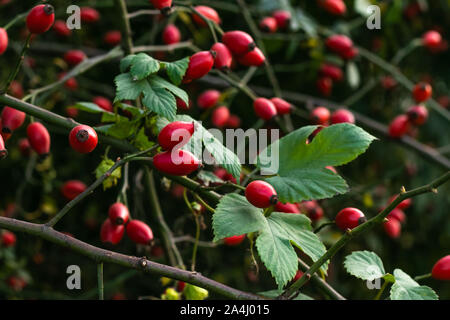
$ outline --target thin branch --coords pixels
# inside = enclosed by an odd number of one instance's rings
[[[408,192],[403,192],[383,210],[377,215],[366,222],[351,230],[347,230],[347,232],[332,246],[306,271],[302,277],[289,287],[285,291],[280,297],[286,299],[292,297],[309,279],[313,275],[319,270],[321,266],[329,260],[343,247],[354,238],[368,231],[377,225],[381,224],[391,211],[401,202],[406,199],[426,193],[430,192],[437,193],[437,188],[443,184],[450,180],[450,171],[447,171],[446,173],[429,184],[412,190]]]
[[[182,236],[174,238],[174,240],[176,243],[181,242],[186,242],[195,243],[196,241],[197,240],[193,237],[189,235],[186,235]],[[213,248],[218,246],[218,244],[213,242],[203,241],[198,241],[198,246],[202,247],[206,247]]]
[[[123,45],[124,49],[126,55],[132,54],[133,50],[132,34],[128,17],[128,14],[126,5],[125,0],[115,0],[114,2],[119,12],[122,26],[123,41]]]
[[[144,52],[152,52],[167,51],[171,51],[179,49],[183,49],[187,48],[192,49],[194,44],[190,41],[183,41],[185,42],[174,43],[176,44],[164,45],[157,45],[141,46],[137,46],[133,48],[133,53]]]
[[[97,269],[98,287],[98,292],[99,300],[104,300],[104,291],[103,272],[103,264],[102,262],[97,264]]]
[[[27,37],[22,49],[19,57],[13,70],[10,74],[3,88],[0,93],[1,94],[6,93],[8,90],[10,86],[12,81],[14,80],[17,75],[24,60],[25,56],[26,53],[29,48],[32,34],[30,32]]]
[[[137,11],[130,13],[128,13],[127,17],[128,19],[132,19],[142,15],[160,15],[161,13],[161,11],[159,10],[137,10]]]

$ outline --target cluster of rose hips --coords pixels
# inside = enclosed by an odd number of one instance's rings
[[[289,11],[283,10],[277,10],[272,13],[272,16],[265,17],[261,19],[259,23],[259,27],[263,32],[270,33],[275,33],[277,30],[282,29],[286,29],[289,25],[291,17],[291,15]]]
[[[406,199],[401,202],[391,211],[387,217],[388,220],[382,224],[387,235],[392,238],[398,238],[401,233],[401,224],[405,223],[406,219],[406,215],[405,215],[404,211],[410,207],[412,203],[412,199]],[[391,203],[398,196],[394,196],[389,199],[389,203]]]
[[[393,119],[389,126],[389,136],[393,138],[400,138],[406,134],[410,131],[412,125],[417,126],[421,126],[427,121],[428,117],[428,112],[427,108],[423,105],[417,105],[409,108],[406,113],[398,116]],[[416,103],[422,103],[429,99],[432,95],[432,87],[428,83],[422,82],[415,85],[412,92],[413,97]]]
[[[218,105],[220,100],[221,94],[218,90],[211,89],[203,92],[199,95],[197,99],[197,103],[198,107],[202,110],[208,110],[214,108],[214,109],[211,115],[211,121],[214,126],[220,128],[226,127],[231,128],[238,128],[241,122],[240,118],[236,115],[230,113],[229,109],[223,105]]]
[[[130,239],[137,244],[149,245],[153,239],[153,233],[150,227],[144,222],[135,219],[131,220],[128,208],[124,204],[117,202],[110,206],[108,213],[108,218],[103,222],[100,233],[101,242],[114,244],[115,245],[119,243],[123,237],[125,230]]]

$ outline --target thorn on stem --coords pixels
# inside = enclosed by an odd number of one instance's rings
[[[431,192],[437,194],[438,192],[437,188],[433,188],[432,187]]]
[[[403,185],[400,189],[400,193],[402,194],[406,193],[406,190],[404,186]]]

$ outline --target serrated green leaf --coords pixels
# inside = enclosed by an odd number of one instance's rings
[[[277,175],[266,180],[277,190],[279,198],[282,202],[299,202],[305,200],[328,198],[347,191],[347,186],[344,180],[338,175],[324,168],[328,166],[338,166],[349,162],[365,151],[375,138],[360,128],[351,124],[346,123],[329,126],[320,131],[309,144],[305,143],[317,126],[308,126],[301,128],[278,140],[261,153],[258,159],[258,167],[264,171]],[[272,171],[271,167],[279,168]]]
[[[132,142],[133,146],[137,147],[140,150],[145,150],[151,148],[155,143],[149,140],[146,134],[145,133],[145,129],[143,128],[141,128]]]
[[[224,196],[220,201],[214,213],[213,218],[214,241],[218,241],[227,237],[244,234],[257,231],[265,228],[265,218],[261,209],[256,208],[247,201],[245,197],[234,193],[232,193]]]
[[[171,121],[174,119],[177,110],[175,97],[169,92],[163,88],[153,87],[148,83],[146,83],[145,88],[143,92],[144,96],[142,101],[145,107],[161,116],[165,117]]]
[[[139,53],[132,59],[130,72],[134,79],[138,80],[142,80],[146,78],[150,75],[159,71],[160,66],[159,62],[150,56],[144,53]]]
[[[117,90],[116,91],[116,96],[114,102],[125,100],[134,100],[138,98],[148,85],[148,82],[144,80],[135,81],[130,73],[125,73],[119,75],[115,77],[115,82]]]
[[[383,263],[379,256],[373,252],[365,251],[356,251],[346,257],[344,263],[344,267],[346,268],[347,272],[354,276],[363,280],[367,280],[372,281],[384,277],[386,273],[384,269]]]
[[[149,78],[149,82],[152,87],[157,88],[162,88],[166,89],[176,96],[183,100],[186,104],[189,104],[189,99],[188,95],[185,91],[174,85],[162,78],[158,76],[153,76]]]
[[[437,300],[440,299],[433,289],[427,286],[421,286],[415,281],[407,274],[400,269],[395,269],[394,272],[395,282],[392,286],[390,292],[390,300]]]
[[[136,55],[132,54],[127,56],[122,59],[121,58],[120,65],[120,69],[121,73],[125,73],[127,71]]]
[[[203,300],[207,298],[209,294],[207,290],[197,286],[187,283],[183,291],[183,293],[185,296],[187,300]]]
[[[96,178],[98,179],[106,173],[115,163],[114,161],[108,158],[104,158],[98,166],[95,171]],[[112,173],[108,178],[103,181],[103,190],[105,190],[116,185],[118,181],[121,177],[121,169],[120,167],[115,170]]]
[[[181,82],[185,74],[189,64],[189,57],[173,62],[166,62],[165,65],[166,71],[169,78],[175,85],[179,85]]]

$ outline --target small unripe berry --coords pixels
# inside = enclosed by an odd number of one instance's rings
[[[121,240],[123,237],[125,230],[125,229],[124,225],[114,225],[110,219],[106,219],[103,223],[101,228],[100,235],[101,241],[105,243],[110,243],[114,245],[118,244]]]
[[[224,127],[227,123],[229,119],[230,115],[229,109],[225,106],[218,106],[213,112],[211,116],[211,121],[213,125],[219,128],[220,128]]]
[[[210,7],[200,5],[202,6],[196,6],[195,9],[203,16],[207,19],[208,19],[217,24],[221,24],[221,20],[219,15],[216,10]],[[195,12],[192,16],[192,17],[196,24],[202,27],[207,27],[207,23],[197,14]]]
[[[429,99],[432,95],[432,87],[428,83],[422,82],[415,85],[412,92],[414,98],[417,103],[420,103],[425,101]]]
[[[254,41],[252,37],[248,33],[241,31],[235,30],[237,31],[233,31],[225,32],[222,37],[222,42],[229,48],[231,52],[239,56],[247,53],[254,50],[256,46]]]
[[[80,63],[85,59],[87,58],[85,53],[83,51],[79,50],[68,50],[64,55],[64,60],[70,65],[74,66]]]
[[[275,105],[277,112],[277,114],[283,115],[288,114],[292,111],[292,105],[288,102],[283,99],[276,97],[269,100]]]
[[[184,77],[183,82],[186,83],[190,82],[193,80],[201,78],[207,74],[213,68],[214,64],[215,53],[212,51],[202,51],[196,53],[190,57],[189,65]]]
[[[119,44],[120,44],[122,38],[121,33],[121,32],[117,30],[112,30],[114,31],[110,31],[105,34],[103,39],[104,43],[110,46],[115,46]]]
[[[197,105],[202,109],[208,109],[215,106],[217,103],[220,97],[221,93],[217,90],[207,90],[200,94],[197,100]]]
[[[272,16],[276,19],[277,25],[280,29],[284,29],[287,28],[290,22],[291,16],[290,12],[285,10],[278,10],[273,12]]]
[[[228,237],[224,239],[224,244],[228,246],[236,246],[240,244],[245,240],[246,234],[242,234],[244,235],[239,235]]]
[[[432,269],[432,276],[434,279],[441,280],[450,280],[450,255],[447,255],[436,262]]]
[[[421,105],[417,106],[414,106],[410,108],[407,112],[407,114],[409,121],[413,124],[418,126],[422,125],[427,121],[428,117],[428,111],[426,107]]]
[[[322,125],[327,125],[330,118],[330,112],[327,108],[320,106],[315,108],[311,111],[310,116],[311,121],[313,124]]]
[[[6,50],[8,46],[8,36],[7,32],[4,28],[0,28],[0,55],[2,55]]]
[[[401,233],[401,226],[400,222],[396,219],[395,218],[391,218],[386,222],[383,223],[383,227],[386,233],[389,237],[394,238],[394,239],[399,237]]]
[[[218,42],[211,47],[212,51],[216,52],[216,56],[214,60],[214,67],[217,69],[224,71],[228,71],[231,67],[233,60],[232,54],[226,45],[222,43]]]
[[[69,142],[72,148],[76,151],[84,154],[92,152],[96,148],[98,141],[98,137],[96,131],[92,127],[85,125],[78,125],[72,129],[69,135]]]
[[[26,20],[27,27],[30,33],[35,34],[40,34],[48,31],[53,24],[55,17],[54,13],[54,9],[51,5],[47,4],[42,4],[34,7],[28,14]]]
[[[61,189],[61,192],[64,197],[69,201],[75,199],[76,197],[87,189],[87,186],[82,182],[78,180],[70,180],[63,184],[63,185]]]
[[[262,19],[259,24],[259,28],[264,32],[271,33],[273,33],[277,31],[277,22],[275,18],[273,17],[266,17]]]
[[[349,123],[353,124],[355,123],[355,119],[353,113],[346,109],[339,109],[335,111],[334,111],[331,116],[331,122],[332,124],[343,123]]]
[[[116,225],[122,225],[127,223],[129,219],[129,211],[127,207],[123,204],[119,202],[118,202],[111,205],[108,212],[108,216],[112,223]]]
[[[277,110],[274,104],[269,99],[263,98],[257,98],[254,102],[253,104],[254,110],[258,117],[259,117],[264,120],[269,120],[276,116],[277,114]]]
[[[199,160],[191,153],[181,149],[176,150],[168,151],[156,155],[153,159],[153,163],[156,169],[164,173],[172,175],[181,176],[187,175],[193,172],[199,168],[200,164]]]
[[[27,133],[28,139],[32,148],[40,155],[45,155],[49,154],[51,141],[50,140],[50,136],[45,126],[38,122],[34,122],[27,126]]]
[[[107,98],[100,96],[95,96],[92,101],[96,104],[101,108],[106,111],[111,112],[113,111],[113,105],[111,101]]]
[[[245,190],[245,195],[247,199],[250,203],[256,207],[261,208],[266,208],[276,204],[278,201],[278,197],[275,189],[268,183],[264,181],[260,180],[256,180],[248,184]]]
[[[138,244],[148,245],[153,239],[153,233],[151,229],[148,225],[141,221],[137,220],[132,220],[127,224],[126,229],[126,231],[129,238],[134,242]]]
[[[337,215],[335,220],[336,224],[340,229],[344,231],[348,229],[352,229],[367,221],[367,220],[363,212],[356,208],[352,208],[351,207],[343,209],[337,214]]]
[[[160,132],[158,136],[158,141],[161,147],[166,150],[172,150],[176,146],[180,148],[189,142],[189,140],[194,133],[195,127],[193,122],[176,121],[166,125]]]
[[[264,64],[266,59],[263,53],[260,49],[256,47],[251,51],[241,56],[238,56],[237,59],[240,64],[246,66],[256,66],[256,67],[260,66]]]
[[[5,106],[2,111],[1,116],[1,122],[2,132],[5,133],[11,133],[15,130],[22,126],[24,122],[26,117],[25,113],[10,107],[6,106]]]
[[[405,135],[410,129],[410,122],[407,115],[400,115],[393,119],[389,126],[389,136],[393,138],[399,138]]]
[[[168,24],[163,31],[162,37],[163,41],[166,45],[169,45],[174,44],[180,42],[181,38],[181,34],[178,28],[173,24]]]

